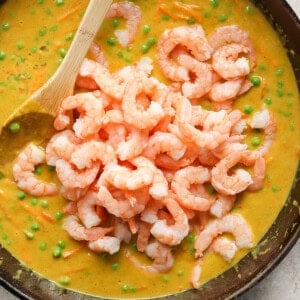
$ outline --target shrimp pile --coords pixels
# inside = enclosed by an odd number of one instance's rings
[[[196,235],[194,246],[196,262],[191,275],[191,285],[198,289],[203,255],[210,251],[220,254],[226,261],[230,261],[240,248],[250,248],[253,243],[252,231],[248,223],[241,215],[231,212],[236,198],[244,191],[258,191],[263,185],[266,166],[265,158],[275,137],[276,125],[271,113],[265,107],[251,118],[231,106],[233,101],[252,87],[246,76],[256,63],[255,50],[247,33],[236,25],[220,27],[207,38],[200,24],[166,29],[157,43],[157,63],[162,72],[171,82],[168,86],[151,75],[153,67],[151,58],[144,57],[139,61],[112,74],[106,65],[86,58],[78,76],[77,86],[90,90],[78,93],[64,99],[54,122],[57,132],[48,143],[44,154],[47,164],[53,166],[61,183],[60,192],[69,202],[65,208],[64,228],[73,239],[85,242],[92,251],[113,253],[119,252],[121,244],[136,240],[138,252],[143,252],[153,260],[153,265],[144,265],[128,250],[125,255],[136,267],[146,272],[160,273],[169,271],[174,264],[173,247],[179,245],[191,232]],[[21,188],[35,195],[51,194],[56,192],[52,185],[38,181],[32,173],[35,164],[41,163],[43,156],[40,148],[30,145],[19,156],[13,170],[16,181]],[[254,150],[250,150],[245,142],[246,131],[256,128],[264,132],[264,142]],[[214,110],[206,110],[194,100],[205,98],[211,99]],[[222,237],[223,232],[231,232],[233,239]],[[120,15],[114,6],[109,16]],[[130,9],[127,2],[122,4],[122,9]]]

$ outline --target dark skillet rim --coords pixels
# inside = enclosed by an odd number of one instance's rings
[[[281,239],[276,249],[272,249],[271,259],[261,262],[261,258],[265,256],[260,256],[254,261],[256,266],[260,266],[250,275],[246,276],[245,282],[241,282],[240,286],[234,285],[228,290],[222,290],[223,294],[209,296],[202,299],[232,299],[245,292],[251,288],[266,277],[286,256],[300,237],[300,226],[299,208],[293,205],[293,198],[300,205],[299,195],[300,197],[300,164],[299,164],[295,182],[290,195],[287,206],[282,209],[274,224],[271,227],[258,245],[263,250],[267,249],[268,243],[266,246],[263,241],[268,237],[272,239],[274,234],[280,226],[279,221],[287,214],[287,210],[294,210],[294,218],[290,220],[289,226],[285,227],[287,235]],[[36,291],[28,289],[23,285],[22,280],[16,280],[12,278],[13,275],[3,271],[2,267],[0,267],[0,281],[1,285],[18,298],[23,299],[36,299]],[[202,293],[206,294],[210,289],[213,282],[219,281],[226,277],[230,273],[234,272],[232,267],[221,275],[202,286],[200,290],[190,290],[174,296],[163,297],[162,299],[186,299],[187,295],[191,299],[199,299]],[[16,264],[15,270],[22,268],[23,272],[29,277],[34,278],[36,284],[43,282],[49,282],[48,280],[40,278],[34,274],[32,277],[32,272],[22,265],[4,248],[0,248],[0,255],[9,257],[12,263]],[[300,33],[300,23],[299,18],[288,3],[284,0],[274,0],[281,5],[297,29]],[[59,297],[69,299],[77,299],[78,294],[75,292],[58,288],[52,296],[57,297],[52,299]],[[296,58],[288,52],[292,63],[298,85],[300,91],[300,64],[295,62]],[[263,12],[266,17],[270,15],[266,8],[266,4],[270,0],[252,0]],[[253,259],[250,253],[238,263],[238,266],[248,262]],[[86,295],[87,299],[101,299],[93,297]],[[283,28],[283,33],[286,34],[283,23],[279,25]],[[42,300],[46,295],[39,294]]]

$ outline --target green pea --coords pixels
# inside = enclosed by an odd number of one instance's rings
[[[0,180],[4,178],[5,177],[3,173],[0,171]]]
[[[278,81],[277,83],[277,87],[280,88],[280,89],[284,87],[284,82],[282,81]]]
[[[38,231],[40,229],[40,225],[37,223],[32,223],[31,228],[33,231]]]
[[[65,36],[65,40],[67,41],[71,41],[73,39],[74,35],[74,33],[72,32],[70,33],[69,33]]]
[[[157,39],[154,37],[152,37],[147,40],[147,45],[150,47],[156,44],[157,43]]]
[[[62,218],[62,213],[60,212],[55,212],[54,217],[56,220],[61,220]]]
[[[31,48],[31,53],[36,53],[38,50],[39,49],[35,46]]]
[[[66,247],[66,243],[64,241],[60,240],[59,242],[58,240],[57,246],[61,248],[62,249],[64,249]]]
[[[107,43],[109,46],[113,46],[116,45],[116,39],[113,37],[111,37],[107,39]]]
[[[8,239],[8,235],[4,233],[3,235],[2,233],[2,238],[3,240],[7,240]]]
[[[34,237],[34,233],[33,232],[29,230],[25,230],[24,233],[27,239],[28,239],[32,240]]]
[[[210,3],[213,8],[215,8],[219,6],[219,1],[217,0],[210,0]]]
[[[194,18],[190,18],[187,20],[187,24],[192,25],[196,23],[196,20]]]
[[[62,47],[59,51],[60,57],[63,58],[66,56],[67,52],[67,50],[63,48]]]
[[[253,137],[251,140],[251,144],[254,146],[259,146],[261,142],[261,139],[258,137]]]
[[[184,270],[180,269],[179,271],[178,269],[177,276],[183,276],[184,274]]]
[[[284,93],[283,90],[279,89],[276,91],[277,96],[279,97],[283,97]]]
[[[129,286],[126,284],[122,284],[121,289],[123,292],[127,292],[129,290]]]
[[[171,18],[167,15],[163,15],[162,18],[163,21],[169,21],[170,19]]]
[[[283,73],[283,69],[279,68],[278,67],[275,71],[275,75],[277,76],[281,76]]]
[[[267,105],[271,105],[272,103],[272,99],[270,97],[266,97],[268,98],[265,98],[264,103]]]
[[[249,15],[253,14],[253,7],[249,5],[245,7],[245,12]]]
[[[207,188],[207,190],[208,194],[212,195],[216,193],[216,191],[212,185],[209,185]]]
[[[254,110],[252,106],[250,105],[245,105],[243,111],[245,112],[243,113],[250,114],[254,111],[252,110]]]
[[[58,283],[60,283],[60,284],[65,286],[69,284],[70,284],[71,280],[72,279],[68,276],[62,276],[58,278]]]
[[[10,28],[11,27],[9,23],[5,23],[2,25],[2,29],[5,30],[9,30]]]
[[[2,51],[0,51],[0,60],[4,60],[6,57],[6,52]]]
[[[124,56],[122,51],[118,51],[117,54],[118,57],[121,58]]]
[[[228,17],[227,15],[223,14],[222,14],[218,16],[218,20],[219,22],[223,22],[227,21]]]
[[[277,192],[279,189],[279,188],[275,183],[274,186],[273,184],[271,188],[273,192]]]
[[[54,247],[52,251],[52,253],[53,257],[58,258],[62,255],[62,249],[61,248],[57,246],[58,247]]]
[[[129,287],[130,292],[135,293],[137,290],[136,286],[130,286],[130,289]]]
[[[48,246],[46,242],[41,242],[39,245],[39,249],[43,251],[47,249]]]
[[[189,234],[188,237],[188,242],[190,243],[194,243],[196,238],[195,234]]]
[[[149,51],[149,46],[145,44],[144,43],[141,47],[141,52],[145,54],[146,53]]]
[[[40,166],[36,166],[34,172],[34,174],[39,175],[43,174],[42,173],[42,167]]]
[[[114,271],[118,270],[119,266],[119,264],[118,263],[114,263],[113,265],[112,263],[112,268]]]
[[[38,32],[39,36],[44,36],[46,33],[46,28],[40,28]]]
[[[26,193],[23,191],[21,191],[17,194],[17,198],[20,200],[22,200],[26,198]]]
[[[47,200],[46,199],[42,199],[40,202],[41,207],[43,208],[47,208],[48,206],[49,205]]]
[[[50,26],[49,30],[53,32],[57,31],[58,29],[58,25],[54,24]]]
[[[64,0],[56,0],[55,2],[57,6],[65,5],[64,4]]]
[[[38,203],[38,199],[36,198],[32,198],[30,201],[31,205],[36,206]]]
[[[20,40],[17,44],[17,48],[20,50],[22,50],[24,47],[24,43],[21,41]]]
[[[162,278],[163,282],[169,282],[170,280],[170,276],[168,275],[163,275]]]
[[[261,64],[258,66],[259,70],[264,71],[268,68],[267,67],[266,65],[262,63],[263,64]]]
[[[21,127],[19,122],[14,122],[10,124],[9,127],[10,132],[15,133],[19,132]]]
[[[262,81],[260,76],[251,76],[250,80],[253,85],[258,87],[259,85],[260,87],[261,81]]]
[[[43,4],[44,2],[44,0],[37,0],[38,5],[39,4]]]
[[[113,19],[111,24],[113,25],[111,26],[115,28],[119,26],[120,22],[118,19]]]
[[[151,29],[152,28],[148,25],[144,25],[143,28],[143,33],[146,34],[150,33]]]

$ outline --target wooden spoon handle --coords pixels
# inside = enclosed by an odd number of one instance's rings
[[[99,28],[102,23],[113,0],[90,0],[89,4],[82,20],[66,55],[58,69],[48,82],[32,95],[32,98],[38,101],[43,108],[50,113],[54,115],[62,99],[72,94],[77,75],[88,50]]]

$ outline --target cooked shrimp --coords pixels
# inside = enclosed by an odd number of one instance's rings
[[[88,244],[88,247],[92,250],[96,252],[106,252],[112,255],[116,253],[120,250],[120,241],[118,238],[111,236],[104,236],[94,241],[90,241]]]
[[[80,117],[76,119],[73,128],[77,137],[82,138],[88,137],[97,133],[101,127],[102,122],[102,118],[104,115],[104,110],[102,102],[101,92],[97,91],[96,92],[82,93],[77,94],[70,96],[63,100],[59,109],[58,114],[54,122],[54,126],[57,130],[61,130],[65,128],[70,122],[70,120],[66,114],[69,111],[75,109],[80,113]],[[67,122],[64,121],[67,120]]]
[[[236,197],[231,195],[225,196],[218,194],[214,203],[210,208],[210,213],[216,217],[218,218],[222,218],[224,216],[228,213],[229,213],[232,208],[233,208],[235,200]]]
[[[99,188],[98,195],[99,202],[102,206],[106,208],[109,213],[117,217],[120,217],[124,219],[128,219],[136,215],[141,213],[144,209],[146,205],[149,200],[149,195],[147,194],[147,190],[140,189],[133,192],[129,192],[125,193],[118,198],[114,198],[114,197],[107,187],[101,185]]]
[[[240,44],[230,44],[221,47],[216,50],[212,56],[212,68],[223,78],[228,80],[233,79],[238,79],[245,76],[249,74],[250,70],[249,62],[248,62],[247,58],[243,57],[239,57],[240,53],[248,54],[250,49]]]
[[[238,248],[234,242],[225,237],[219,236],[221,237],[217,237],[212,243],[210,247],[210,248],[212,251],[221,255],[225,261],[229,262],[232,260],[236,253],[238,249]]]
[[[106,143],[94,140],[90,140],[78,146],[71,156],[70,162],[75,165],[78,169],[91,168],[95,162],[101,162],[105,166],[115,164],[117,164],[117,160],[116,155],[114,150],[111,146],[106,144]]]
[[[148,256],[153,259],[153,264],[151,265],[144,265],[139,262],[129,251],[126,251],[125,256],[137,267],[145,271],[152,273],[163,273],[169,271],[172,267],[174,263],[174,258],[171,251],[170,247],[162,244],[157,241],[152,241],[154,242],[149,243],[145,251],[147,255]]]
[[[127,1],[123,1],[121,2],[112,4],[105,18],[120,17],[125,18],[127,21],[125,31],[124,29],[116,30],[115,34],[119,42],[123,47],[127,46],[133,42],[139,26],[141,22],[142,14],[140,7],[131,2]]]
[[[150,228],[151,230],[151,224],[141,221],[138,232],[137,239],[137,249],[139,252],[143,252],[145,251],[148,244],[149,239],[151,235]]]
[[[90,168],[83,169],[81,170],[77,169],[74,165],[62,159],[58,159],[56,163],[56,169],[57,175],[62,184],[67,188],[85,188],[89,186],[95,179],[98,173],[100,167],[100,163],[98,162],[94,162]]]
[[[150,231],[153,236],[160,242],[167,245],[174,246],[180,244],[183,239],[187,236],[189,232],[189,228],[188,219],[185,213],[177,202],[177,201],[172,198],[172,196],[168,196],[164,201],[166,207],[172,216],[175,223],[171,225],[167,224],[166,220],[160,220],[154,223]]]
[[[67,199],[71,201],[77,201],[81,198],[87,193],[88,189],[88,187],[84,188],[68,188],[64,186],[62,186],[60,190],[60,195]]]
[[[158,212],[163,206],[164,205],[162,201],[159,201],[151,199],[147,204],[144,210],[141,214],[141,215],[140,219],[145,222],[147,223],[154,224],[157,220],[158,222]]]
[[[196,250],[195,256],[199,257],[203,256],[203,252],[210,246],[213,240],[219,235],[226,232],[232,233],[235,239],[235,243],[238,248],[250,248],[253,243],[253,238],[251,229],[249,225],[241,215],[237,214],[228,214],[222,218],[211,221],[199,234],[196,239],[194,246]]]
[[[205,37],[205,34],[201,26],[197,24],[192,26],[183,26],[165,30],[163,34],[160,37],[157,48],[157,61],[160,68],[164,75],[168,78],[174,81],[189,81],[189,71],[186,67],[173,63],[171,57],[171,53],[177,45],[185,46],[190,52],[193,57],[199,61],[204,61],[208,60],[211,56],[212,50],[207,41]]]
[[[261,156],[255,160],[253,171],[253,177],[252,175],[253,180],[253,183],[247,188],[251,191],[256,191],[262,188],[264,183],[266,168],[266,164],[265,159]]]
[[[199,184],[200,185],[204,183],[209,181],[211,176],[210,172],[207,168],[200,166],[196,167],[192,166],[187,167],[182,169],[176,172],[172,181],[171,186],[172,190],[174,191],[177,196],[177,201],[183,206],[187,208],[196,210],[201,211],[205,211],[209,209],[213,203],[213,199],[206,198],[192,194],[190,190],[191,185]]]
[[[221,47],[225,45],[234,43],[243,45],[249,49],[249,56],[251,60],[253,67],[256,65],[256,53],[251,40],[247,32],[243,30],[239,27],[236,25],[228,25],[230,26],[225,26],[216,28],[215,30],[209,38],[208,42],[213,49],[216,50]]]
[[[232,171],[232,174],[228,174],[229,170],[233,167],[239,162],[240,162],[243,154],[242,152],[234,152],[229,155],[218,162],[215,167],[213,167],[211,174],[211,183],[216,190],[221,194],[226,195],[234,195],[239,193],[243,191],[249,187],[253,182],[251,175],[243,169],[239,168]]]
[[[193,83],[191,80],[185,81],[182,85],[182,92],[185,97],[192,98],[200,98],[209,92],[211,88],[212,84],[212,71],[209,64],[204,63],[199,61],[187,54],[182,54],[177,57],[178,63],[186,68],[189,72],[194,74]]]
[[[81,142],[79,138],[75,136],[74,132],[71,130],[65,130],[60,132],[59,132],[52,136],[51,140],[48,143],[46,147],[46,160],[47,164],[51,166],[55,166],[58,159],[64,159],[68,162],[71,158],[72,153],[74,152],[76,148]]]
[[[101,223],[101,219],[97,213],[96,211],[96,207],[98,204],[98,200],[97,193],[91,190],[86,193],[86,195],[77,202],[78,214],[78,216],[83,224],[86,228],[90,228],[96,226],[97,226]]]
[[[93,42],[92,41],[91,47],[90,45],[89,51],[92,56],[93,59],[97,62],[101,64],[105,67],[107,68],[108,66],[108,62],[103,51],[99,45],[97,43]]]
[[[79,221],[78,217],[74,215],[68,215],[70,216],[66,216],[65,221],[64,219],[63,229],[66,230],[69,235],[74,239],[80,241],[94,241],[104,237],[105,235],[113,230],[113,227],[106,228],[98,227],[93,227],[88,229],[83,226]]]
[[[28,193],[34,196],[41,196],[54,195],[58,193],[58,187],[53,183],[49,183],[39,180],[34,174],[35,166],[36,166],[45,162],[45,154],[43,150],[37,146],[33,144],[28,144],[25,148],[18,156],[13,166],[13,176],[16,182],[18,187]]]
[[[202,271],[202,263],[203,265],[202,259],[198,259],[195,264],[191,274],[190,282],[192,283],[193,288],[198,289],[200,287],[200,283],[199,281]]]
[[[139,129],[150,129],[154,127],[164,115],[164,111],[162,107],[158,102],[151,100],[149,107],[145,110],[139,109],[136,104],[136,97],[144,92],[144,87],[142,81],[136,80],[130,80],[126,86],[122,103],[122,108],[124,112],[124,117],[126,122],[134,126]],[[148,95],[151,97],[151,94]]]
[[[123,241],[128,244],[130,242],[132,235],[128,227],[127,223],[118,218],[115,218],[114,221],[114,233],[113,235],[120,240],[121,243]]]
[[[217,82],[213,84],[209,92],[209,98],[213,101],[218,102],[222,102],[236,97],[239,93],[242,87],[243,81],[245,80],[241,79],[233,79],[235,80],[230,80],[223,82]]]
[[[186,147],[179,138],[174,135],[174,134],[166,132],[162,132],[156,131],[148,140],[147,147],[143,150],[143,155],[149,158],[150,159],[154,160],[157,154],[160,153],[167,153],[172,159],[177,160],[183,157],[184,154],[186,150]]]

